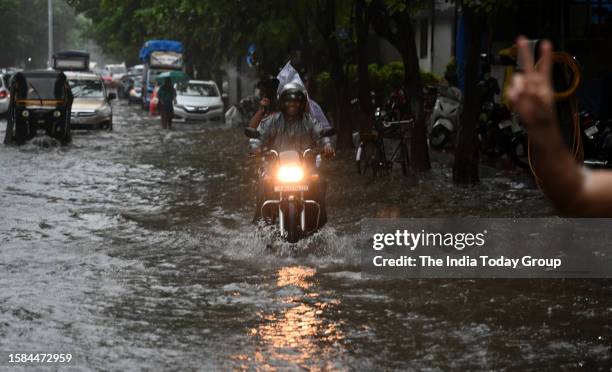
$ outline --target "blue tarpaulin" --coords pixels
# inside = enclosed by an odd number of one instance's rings
[[[184,50],[182,42],[171,40],[151,40],[146,42],[141,49],[139,54],[139,58],[144,62],[148,61],[152,52],[157,51],[174,52],[179,53],[183,53]]]

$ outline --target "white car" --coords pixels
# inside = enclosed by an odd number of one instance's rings
[[[208,81],[190,80],[187,84],[176,84],[176,99],[174,107],[174,116],[181,121],[216,122],[221,124],[224,120],[224,105],[218,87],[214,81]]]
[[[3,115],[7,113],[9,105],[10,98],[9,94],[8,79],[8,75],[6,75],[0,74],[0,115]]]

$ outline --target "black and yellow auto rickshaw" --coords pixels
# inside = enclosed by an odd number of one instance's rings
[[[26,71],[15,74],[10,83],[10,101],[7,122],[7,128],[4,143],[22,144],[38,135],[43,134],[58,140],[63,144],[71,142],[71,131],[70,120],[73,97],[65,75],[61,72],[49,70],[41,70],[39,71]]]

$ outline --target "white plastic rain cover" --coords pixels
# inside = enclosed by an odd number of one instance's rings
[[[293,67],[289,60],[277,76],[279,83],[277,91],[277,95],[280,95],[281,90],[286,84],[291,83],[298,84],[305,88],[305,86],[297,70]],[[330,128],[331,126],[324,113],[320,106],[313,100],[308,97],[309,107],[309,112],[316,120],[320,122],[323,128]]]

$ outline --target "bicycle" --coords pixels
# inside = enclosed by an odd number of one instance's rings
[[[380,125],[370,133],[360,134],[360,143],[357,149],[356,159],[357,169],[359,174],[366,175],[370,169],[374,177],[383,172],[390,174],[395,162],[400,162],[403,176],[408,176],[408,171],[410,163],[407,140],[407,135],[414,125],[414,119],[408,120],[386,121],[382,121]],[[390,159],[387,159],[386,151],[384,142],[385,138],[399,140],[394,150]]]

